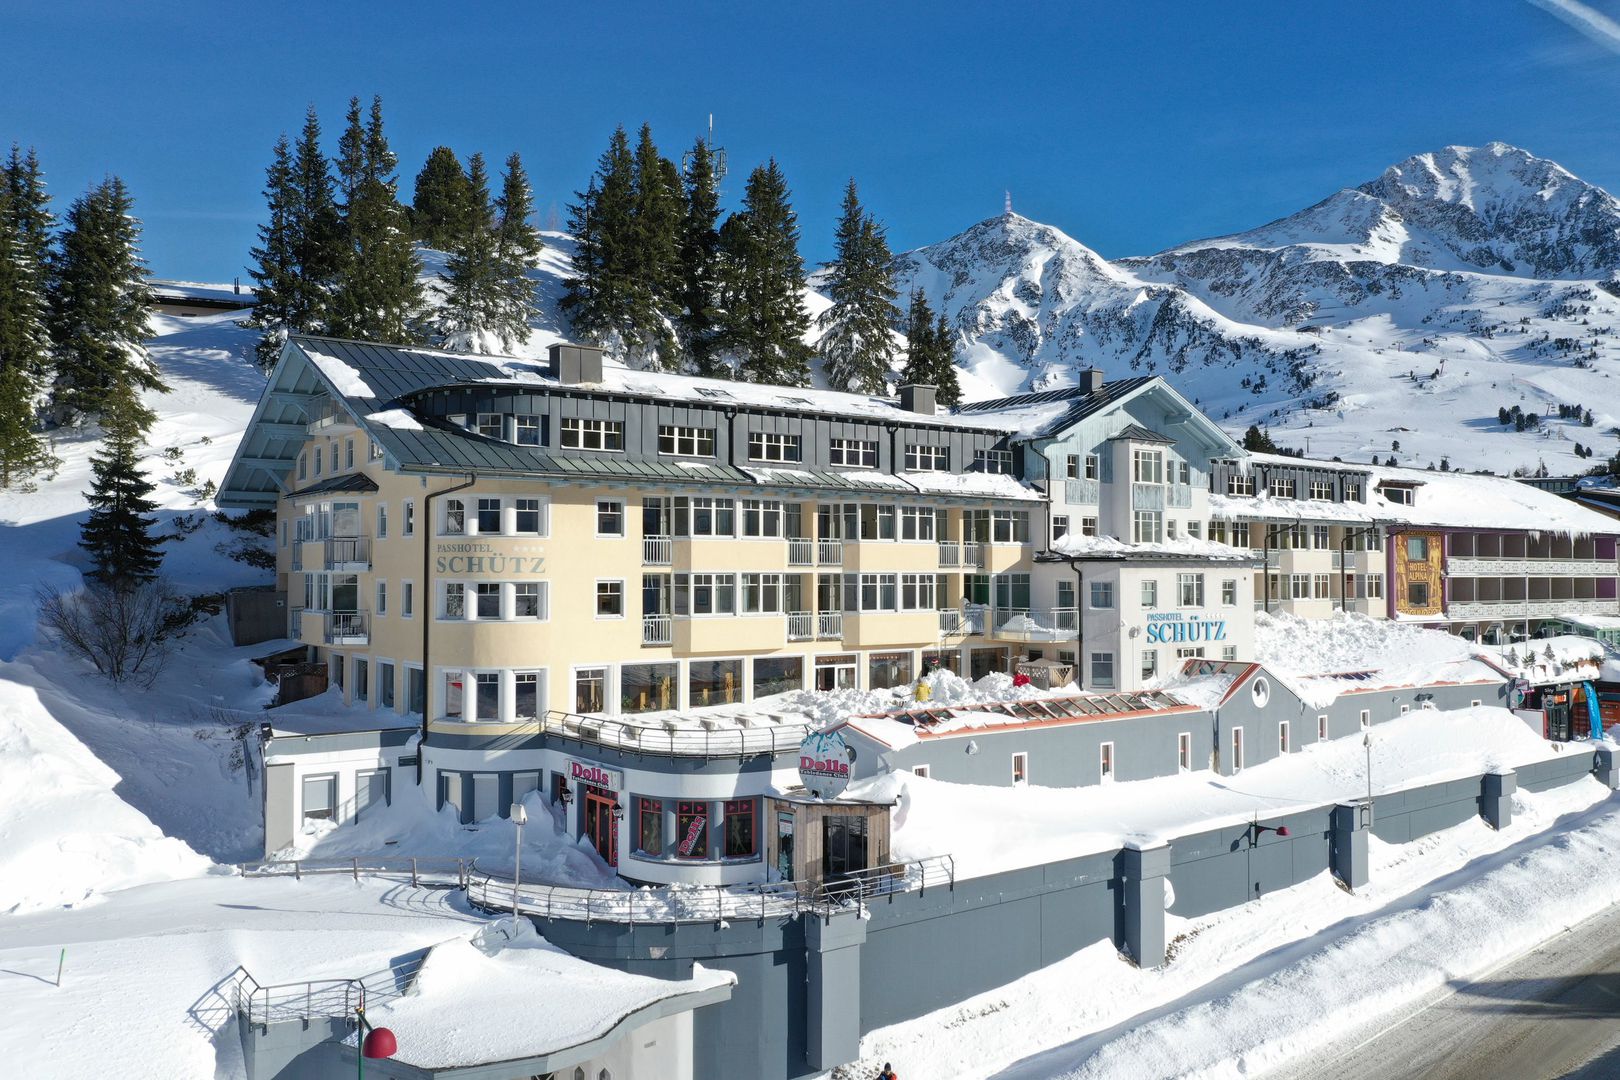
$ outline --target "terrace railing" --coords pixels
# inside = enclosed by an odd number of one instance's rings
[[[642,617],[642,642],[644,646],[670,645],[673,641],[673,616],[666,614],[647,614]]]
[[[324,540],[325,569],[368,569],[371,564],[370,537],[329,537]]]
[[[817,638],[828,640],[837,640],[842,638],[842,612],[834,611],[830,612],[820,612],[817,616]]]
[[[787,543],[788,547],[788,565],[793,566],[810,566],[814,564],[815,542],[808,539],[789,539]]]
[[[673,544],[672,537],[664,536],[644,536],[643,541],[643,565],[667,566],[672,564]]]
[[[807,612],[788,612],[787,617],[787,640],[792,641],[801,641],[812,640],[815,636],[815,617],[813,613]]]
[[[835,540],[823,539],[818,542],[818,562],[822,565],[840,565],[843,560],[843,544],[841,540]]]
[[[369,613],[362,611],[350,611],[348,612],[328,612],[326,616],[325,639],[327,644],[366,644],[369,640]]]

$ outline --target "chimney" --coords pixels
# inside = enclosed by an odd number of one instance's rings
[[[900,406],[902,410],[927,416],[933,416],[937,414],[936,399],[936,386],[924,384],[907,384],[899,387]]]
[[[1104,373],[1100,368],[1090,367],[1081,371],[1079,384],[1081,389],[1087,393],[1095,393],[1101,390],[1104,384]]]
[[[603,350],[594,346],[560,343],[549,346],[549,356],[552,376],[565,385],[598,384],[603,381]]]

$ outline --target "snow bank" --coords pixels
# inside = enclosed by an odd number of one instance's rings
[[[900,861],[950,854],[960,877],[974,877],[1117,848],[1128,842],[1151,843],[1190,833],[1364,796],[1367,790],[1366,750],[1359,735],[1306,745],[1300,751],[1247,769],[1234,778],[1203,771],[1125,783],[1108,783],[1078,788],[985,786],[957,784],[895,772],[851,784],[845,798],[899,801],[893,815],[892,852]],[[1392,791],[1476,775],[1570,753],[1585,753],[1586,744],[1546,743],[1507,709],[1479,707],[1446,712],[1424,710],[1388,721],[1373,728],[1372,769],[1374,792]]]
[[[1032,685],[1015,686],[1011,675],[994,671],[974,682],[941,668],[923,678],[932,693],[927,702],[916,699],[913,683],[881,690],[794,691],[769,699],[773,709],[803,713],[822,726],[839,722],[853,716],[870,715],[921,707],[949,707],[1074,695],[1073,687],[1043,690]]]
[[[121,778],[54,719],[34,688],[0,680],[0,854],[0,913],[80,904],[101,893],[145,883],[206,873],[212,863],[182,842],[165,836],[150,820],[114,794]]]

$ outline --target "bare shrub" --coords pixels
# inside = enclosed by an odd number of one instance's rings
[[[47,635],[67,651],[91,662],[99,673],[114,683],[132,682],[143,687],[151,685],[167,661],[177,629],[177,612],[185,607],[184,602],[162,578],[123,588],[94,584],[70,592],[44,586],[36,591],[40,622]]]

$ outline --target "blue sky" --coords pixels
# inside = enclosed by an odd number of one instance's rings
[[[7,71],[0,99],[0,141],[37,145],[59,206],[110,171],[129,182],[146,225],[146,252],[157,276],[226,280],[243,271],[262,209],[263,169],[277,133],[298,128],[306,104],[316,105],[334,143],[348,96],[381,93],[405,196],[429,149],[440,143],[497,160],[518,149],[535,179],[539,206],[563,208],[585,181],[614,124],[648,123],[672,157],[704,128],[711,111],[733,166],[726,193],[736,196],[749,167],[775,154],[794,191],[809,260],[825,259],[843,181],[853,175],[898,250],[942,239],[1000,210],[1005,188],[1021,213],[1055,225],[1109,257],[1149,253],[1174,243],[1257,225],[1372,177],[1399,158],[1450,143],[1514,142],[1620,192],[1620,145],[1611,116],[1620,94],[1620,54],[1548,10],[1571,0],[1470,0],[1466,3],[1037,3],[600,4],[353,2],[232,5],[0,0]],[[1597,11],[1620,17],[1618,0],[1593,0]]]

